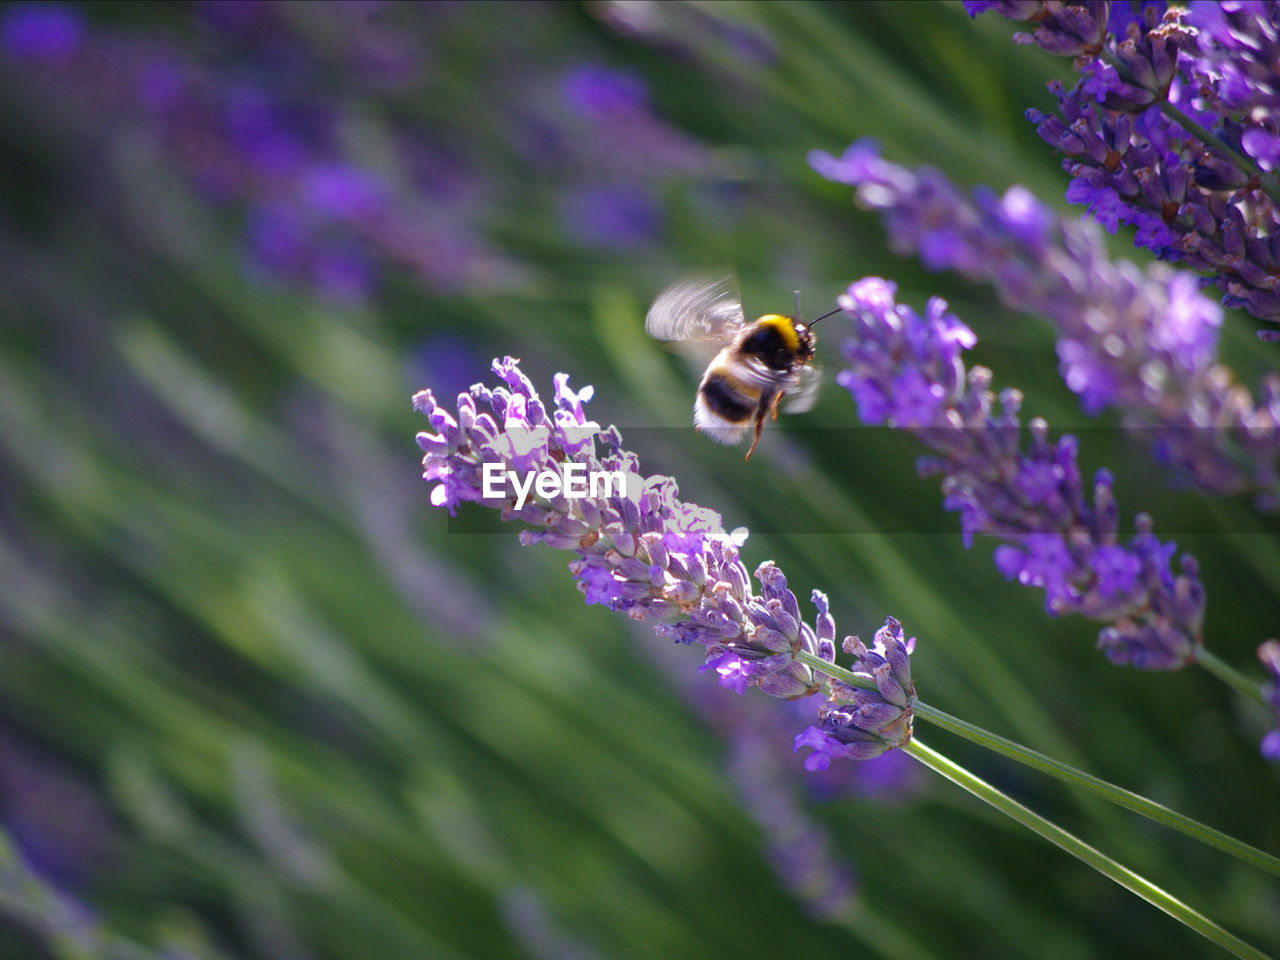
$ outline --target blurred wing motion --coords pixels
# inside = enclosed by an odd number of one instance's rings
[[[735,278],[729,275],[721,277],[695,277],[678,282],[661,293],[649,309],[645,323],[646,332],[655,339],[670,341],[708,341],[722,343],[732,339],[744,325],[745,320]]]
[[[804,413],[811,409],[816,402],[817,396],[822,383],[821,369],[807,364],[797,370],[798,384],[787,391],[781,403],[782,410],[787,413]]]

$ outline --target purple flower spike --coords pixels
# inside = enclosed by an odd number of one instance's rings
[[[717,512],[679,500],[673,478],[642,475],[636,456],[622,448],[619,432],[588,420],[584,407],[593,393],[589,387],[574,391],[563,373],[555,376],[554,403],[550,410],[514,360],[508,356],[492,364],[501,386],[474,385],[451,409],[440,404],[429,389],[414,395],[414,407],[428,418],[432,431],[418,434],[432,504],[455,513],[460,503],[473,502],[499,510],[502,520],[520,519],[531,527],[520,534],[522,544],[540,543],[575,553],[569,567],[588,604],[600,604],[634,619],[652,621],[657,635],[704,648],[703,670],[715,674],[721,686],[742,693],[752,686],[772,697],[793,701],[821,691],[825,683],[796,656],[802,651],[834,664],[836,627],[823,592],[811,594],[817,613],[812,626],[805,621],[798,601],[777,565],[765,561],[755,571],[757,594],[737,551],[742,535],[726,533]],[[823,716],[838,708],[856,710],[860,728],[876,738],[874,748],[847,749],[838,755],[869,757],[905,743],[910,733],[911,682],[905,654],[887,633],[876,654],[859,653],[866,674],[876,680],[882,699],[897,711],[892,717],[869,706],[867,690],[833,690]]]
[[[994,535],[1006,542],[993,553],[996,566],[1008,579],[1044,589],[1046,610],[1052,615],[1074,613],[1108,624],[1098,639],[1110,660],[1144,669],[1174,670],[1196,660],[1205,600],[1193,558],[1183,555],[1179,576],[1169,570],[1176,545],[1157,540],[1145,515],[1138,518],[1136,536],[1121,543],[1110,474],[1099,470],[1090,492],[1077,464],[1077,440],[1067,435],[1051,443],[1047,423],[1037,418],[1027,424],[1030,443],[1022,444],[1019,392],[1007,389],[997,397],[991,390],[991,372],[978,366],[967,372],[960,354],[976,342],[971,332],[934,297],[923,316],[894,300],[895,285],[873,276],[853,284],[838,303],[852,318],[854,335],[842,347],[850,365],[837,378],[853,394],[864,422],[882,423],[908,430],[934,453],[920,461],[921,475],[941,475],[945,508],[959,512],[966,546],[975,534]],[[908,372],[916,383],[931,385],[932,405],[904,404],[895,394]],[[842,742],[844,751],[871,749]]]
[[[1057,82],[1048,85],[1059,101],[1059,117],[1027,111],[1042,138],[1063,155],[1063,168],[1073,179],[1066,198],[1085,205],[1113,233],[1121,222],[1136,227],[1135,242],[1162,258],[1208,272],[1228,305],[1243,307],[1258,318],[1280,323],[1280,295],[1275,291],[1280,273],[1280,184],[1275,175],[1280,163],[1280,130],[1275,122],[1280,101],[1280,3],[1268,0],[1256,3],[1194,3],[1190,11],[1161,3],[1113,4],[1108,18],[1105,3],[1077,6],[1046,2],[1038,13],[1008,4],[970,5],[970,15],[992,8],[1010,19],[1037,21],[1035,33],[1015,35],[1016,42],[1034,42],[1049,53],[1074,56],[1082,78],[1070,91]]]
[[[1254,395],[1234,380],[1232,372],[1217,362],[1217,339],[1223,311],[1200,293],[1196,279],[1156,263],[1144,271],[1127,262],[1109,261],[1098,229],[1085,221],[1060,219],[1022,187],[1011,187],[1002,197],[981,189],[971,198],[960,192],[941,172],[931,168],[910,170],[881,159],[873,141],[855,142],[840,158],[816,152],[809,161],[826,178],[856,186],[860,204],[880,211],[895,251],[919,253],[929,268],[954,270],[969,278],[990,282],[1009,306],[1044,316],[1058,328],[1060,373],[1090,416],[1112,407],[1120,411],[1126,428],[1154,437],[1157,460],[1177,470],[1180,478],[1216,495],[1254,493],[1260,510],[1280,507],[1280,377],[1268,375]],[[876,408],[865,384],[857,398],[865,416],[878,423],[890,413]]]
[[[1272,639],[1260,644],[1257,654],[1269,674],[1269,681],[1263,688],[1264,694],[1276,717],[1276,728],[1266,734],[1261,743],[1261,754],[1268,759],[1280,762],[1280,640]]]
[[[856,657],[852,672],[875,682],[876,690],[869,690],[835,681],[831,685],[827,703],[820,712],[820,725],[809,727],[795,738],[793,750],[809,747],[814,751],[805,757],[805,768],[811,771],[825,770],[836,758],[870,759],[907,743],[911,736],[913,711],[916,700],[909,664],[909,651],[915,640],[904,642],[900,623],[892,617],[875,633],[873,649],[868,649],[856,636],[845,637],[842,650]]]

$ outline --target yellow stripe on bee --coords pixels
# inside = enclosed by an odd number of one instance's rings
[[[770,314],[759,317],[757,324],[772,327],[781,335],[788,349],[794,351],[799,349],[799,339],[796,332],[793,319],[784,315]]]

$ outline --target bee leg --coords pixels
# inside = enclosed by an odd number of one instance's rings
[[[780,392],[773,395],[770,405],[770,410],[773,422],[777,420],[778,412],[778,408],[780,401],[784,395],[784,393]]]
[[[753,441],[746,455],[745,460],[749,460],[754,450],[760,439],[763,428],[765,415],[767,411],[766,407],[762,405],[759,409],[755,421],[755,428]]]

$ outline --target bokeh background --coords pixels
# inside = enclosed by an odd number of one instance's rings
[[[743,559],[779,561],[798,595],[827,590],[841,631],[867,636],[892,613],[917,637],[916,688],[928,702],[1139,791],[1272,851],[1280,849],[1276,772],[1255,750],[1267,719],[1200,670],[1167,676],[1111,667],[1093,647],[1096,625],[1044,617],[1040,593],[1002,582],[984,543],[967,552],[931,481],[916,480],[910,443],[859,428],[850,398],[832,385],[815,411],[771,426],[750,464],[687,427],[696,372],[642,334],[647,301],[689,271],[736,269],[749,313],[787,311],[798,287],[812,316],[863,274],[892,276],[913,305],[941,293],[981,337],[973,356],[1057,427],[1084,428],[1084,465],[1114,467],[1124,514],[1152,508],[1161,531],[1198,555],[1210,597],[1206,641],[1225,659],[1253,671],[1252,649],[1277,628],[1280,548],[1248,506],[1176,491],[1107,420],[1088,424],[1056,376],[1050,327],[1000,308],[986,291],[890,254],[875,219],[806,167],[805,153],[874,134],[895,162],[938,164],[963,185],[1023,183],[1062,208],[1063,175],[1022,115],[1070,65],[1009,42],[1010,25],[992,17],[971,23],[957,4],[627,3],[118,3],[2,7],[0,12],[0,958],[683,958],[869,954],[890,957],[1217,956],[1190,932],[900,757],[808,775],[789,748],[808,711],[719,689],[687,651],[580,599],[558,553],[450,522],[427,505],[408,397],[424,385],[447,395],[485,377],[492,355],[514,354],[544,390],[560,369],[596,387],[595,419],[618,424],[649,470],[678,476],[684,495],[753,530]],[[925,739],[1258,944],[1280,944],[1280,893],[1260,873],[925,728]],[[1246,382],[1275,361],[1249,318],[1228,310],[1223,351]],[[834,370],[835,320],[818,348]],[[1121,235],[1115,253],[1144,261]]]

